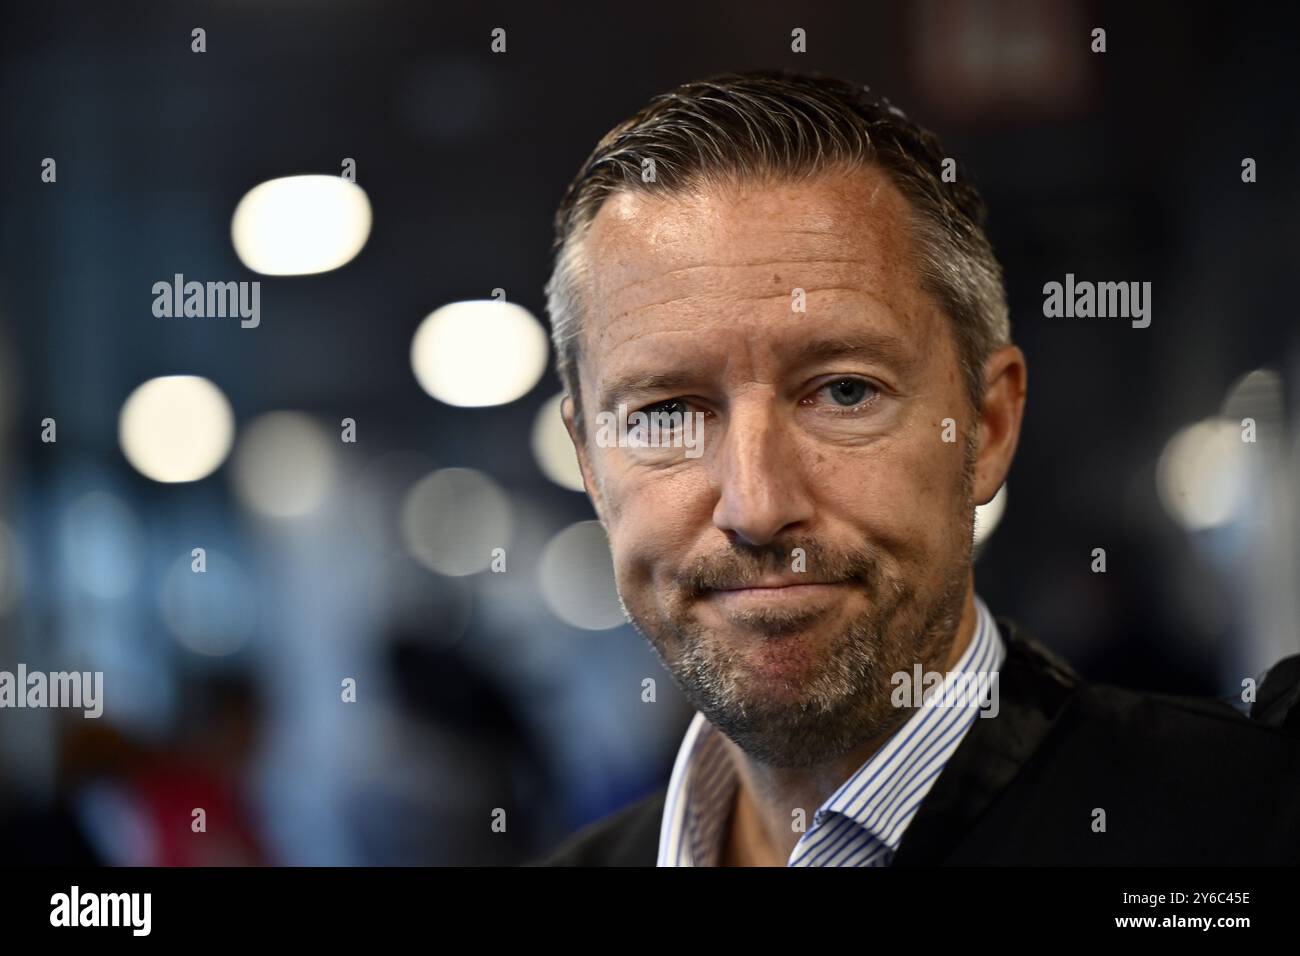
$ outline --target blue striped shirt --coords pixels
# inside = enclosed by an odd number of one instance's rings
[[[889,866],[906,829],[947,762],[981,712],[978,706],[953,706],[963,698],[959,690],[925,692],[925,700],[888,740],[821,805],[790,855],[787,866]],[[718,865],[739,781],[720,733],[698,711],[681,745],[670,780],[660,834],[657,866],[713,866]],[[996,675],[1007,652],[992,616],[983,601],[975,595],[977,622],[972,640],[949,675]],[[982,703],[988,701],[990,686],[980,682]]]

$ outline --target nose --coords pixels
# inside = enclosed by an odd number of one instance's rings
[[[798,451],[789,424],[783,421],[769,397],[751,396],[747,401],[733,403],[726,425],[726,431],[713,459],[719,496],[713,515],[714,524],[732,539],[754,546],[765,546],[788,529],[810,520],[813,515],[813,503],[807,489]]]

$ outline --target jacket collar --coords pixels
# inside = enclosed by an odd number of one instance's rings
[[[1007,656],[998,675],[1000,709],[996,718],[976,719],[913,819],[894,858],[893,866],[929,866],[943,862],[1001,791],[1007,787],[1040,746],[1064,704],[1082,681],[1070,666],[1009,619],[998,617],[997,622],[1007,646]]]

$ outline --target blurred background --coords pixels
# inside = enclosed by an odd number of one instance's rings
[[[103,671],[104,716],[54,709],[0,709],[0,855],[5,861],[289,865],[514,863],[537,857],[577,827],[664,783],[691,713],[643,640],[621,621],[604,537],[584,496],[560,421],[543,304],[555,205],[599,136],[659,92],[725,70],[782,66],[830,72],[872,86],[937,133],[977,178],[991,209],[990,236],[1007,273],[1014,336],[1030,360],[1029,406],[1017,460],[1005,491],[981,513],[977,587],[995,613],[1016,619],[1093,679],[1164,691],[1240,697],[1242,679],[1297,651],[1300,327],[1294,308],[1300,209],[1295,31],[1271,5],[959,1],[562,6],[277,0],[139,4],[14,0],[0,25],[0,669]],[[1042,286],[1070,272],[1082,279],[1152,282],[1153,323],[1141,331],[1118,319],[1043,319]],[[260,283],[257,318],[159,316],[177,274],[186,282]],[[1106,53],[1090,52],[1094,27],[1107,30]],[[807,53],[791,52],[793,29],[807,31]],[[192,832],[194,807],[205,809],[207,833]],[[657,701],[642,701],[643,679],[656,679]]]

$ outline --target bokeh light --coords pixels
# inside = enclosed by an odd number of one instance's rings
[[[495,481],[482,472],[463,468],[449,468],[434,472],[415,483],[404,500],[401,519],[402,534],[408,550],[421,564],[441,574],[456,577],[477,573],[490,567],[494,549],[509,547],[513,521],[508,497]]]
[[[583,630],[603,630],[619,626],[627,621],[618,597],[612,560],[606,533],[598,521],[583,521],[571,525],[557,533],[546,545],[539,562],[539,582],[541,593],[549,608],[564,622]]]
[[[547,401],[538,412],[533,425],[531,441],[533,453],[540,469],[549,480],[569,490],[584,492],[584,485],[575,449],[562,420],[560,409],[564,393],[560,393]]]
[[[1228,418],[1212,418],[1184,427],[1171,438],[1162,452],[1157,465],[1157,490],[1164,509],[1187,530],[1202,530],[1226,524],[1237,515],[1243,502],[1247,483],[1245,449],[1252,446],[1243,443],[1241,424]]]
[[[243,429],[232,462],[231,475],[237,495],[246,506],[265,517],[292,518],[310,513],[321,505],[334,482],[335,465],[334,450],[330,435],[314,420],[304,413],[282,411],[263,414]]]
[[[218,468],[229,453],[234,437],[234,416],[229,402],[220,389],[207,379],[190,375],[156,377],[140,385],[123,404],[119,419],[119,441],[125,457],[140,473],[158,482],[170,483],[194,481],[204,478]]]
[[[546,330],[527,309],[510,302],[490,300],[456,302],[439,308],[424,319],[413,337],[410,356],[415,377],[426,393],[447,404],[462,407],[479,407],[505,404],[523,396],[537,384],[545,370],[549,352]]]
[[[1258,425],[1270,427],[1283,420],[1285,413],[1285,391],[1281,377],[1276,371],[1266,368],[1260,368],[1251,371],[1242,376],[1228,389],[1222,405],[1221,416],[1239,423],[1246,417],[1255,418]]]
[[[163,581],[160,596],[160,610],[166,627],[182,645],[196,653],[208,656],[224,656],[233,653],[245,644],[252,631],[255,621],[254,590],[246,575],[230,557],[218,551],[206,550],[205,555],[205,571],[194,571],[194,557],[188,552],[173,563]]]
[[[301,175],[274,179],[254,187],[239,202],[232,218],[232,241],[239,258],[249,270],[268,275],[300,275],[324,272],[342,267],[359,253],[369,236],[372,219],[370,202],[363,188],[336,175]]]

